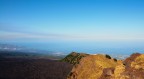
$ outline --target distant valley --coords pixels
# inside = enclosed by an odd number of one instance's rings
[[[55,59],[61,59],[65,57],[65,55],[58,52],[48,51],[41,50],[28,48],[20,46],[11,45],[7,44],[0,44],[0,57],[7,58],[40,58]]]

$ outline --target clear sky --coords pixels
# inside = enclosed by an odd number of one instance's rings
[[[0,40],[3,41],[40,41],[44,42],[49,41],[54,41],[52,40],[58,41],[62,40],[63,41],[140,41],[144,42],[144,1],[142,0],[0,0]]]

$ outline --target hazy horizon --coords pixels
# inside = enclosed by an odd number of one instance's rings
[[[118,55],[130,55],[130,54],[138,52],[139,53],[144,53],[144,48],[143,50],[144,44],[139,42],[140,43],[129,43],[131,42],[124,43],[104,42],[105,43],[99,42],[76,42],[78,43],[74,42],[58,42],[60,43],[50,42],[45,43],[39,42],[24,42],[26,43],[18,42],[4,42],[0,43],[0,44],[4,44],[20,46],[28,48],[30,48],[34,49],[47,51],[56,52],[60,54],[64,54],[66,55],[72,52],[86,53],[93,54],[101,54],[99,53],[103,54]],[[42,51],[41,53],[43,53]]]

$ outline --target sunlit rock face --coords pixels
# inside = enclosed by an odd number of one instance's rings
[[[84,57],[80,60],[80,63],[75,65],[72,70],[68,76],[68,78],[66,79],[96,79],[100,78],[100,77],[102,74],[104,69],[107,68],[115,68],[113,67],[117,66],[118,62],[117,63],[114,59],[108,58],[104,55],[97,54],[99,55],[91,55]],[[112,72],[108,73],[111,74],[111,73]]]
[[[79,63],[74,65],[72,70],[69,74],[67,78],[68,79],[144,79],[144,54],[134,53],[136,54],[133,54],[129,57],[122,61],[123,60],[116,60],[107,55],[103,55],[99,54],[95,55],[89,55],[84,57],[79,60]]]
[[[133,54],[128,58],[124,61],[125,66],[125,70],[122,74],[122,76],[125,76],[129,79],[144,79],[144,74],[143,76],[144,72],[144,54],[134,53],[136,54]]]

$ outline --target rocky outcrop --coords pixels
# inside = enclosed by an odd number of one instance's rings
[[[108,55],[96,54],[98,55],[87,55],[83,57],[79,60],[77,61],[80,63],[76,63],[73,67],[73,68],[69,74],[67,78],[68,79],[144,79],[144,54],[134,53],[136,54],[132,54],[131,56],[124,60],[117,60],[112,58]]]
[[[118,62],[117,62],[113,59],[107,58],[106,55],[102,55],[98,54],[99,55],[90,55],[85,57],[80,60],[79,64],[76,64],[73,68],[69,75],[68,74],[68,78],[66,79],[96,79],[100,78],[101,74],[102,76],[103,70],[103,69],[108,68],[115,68],[113,67],[117,66]],[[111,74],[111,73],[112,72],[108,73]]]
[[[134,53],[136,54],[133,54],[129,57],[123,61],[124,62],[118,65],[114,68],[114,73],[108,76],[107,77],[107,73],[110,71],[113,71],[113,69],[107,68],[105,70],[103,70],[103,74],[101,75],[100,79],[144,79],[144,74],[143,76],[144,72],[144,54]],[[107,69],[107,72],[106,70]]]
[[[143,76],[144,72],[144,54],[134,53],[136,54],[133,54],[128,58],[124,61],[125,66],[125,70],[122,74],[122,76],[125,76],[129,79],[144,79],[144,74]]]

